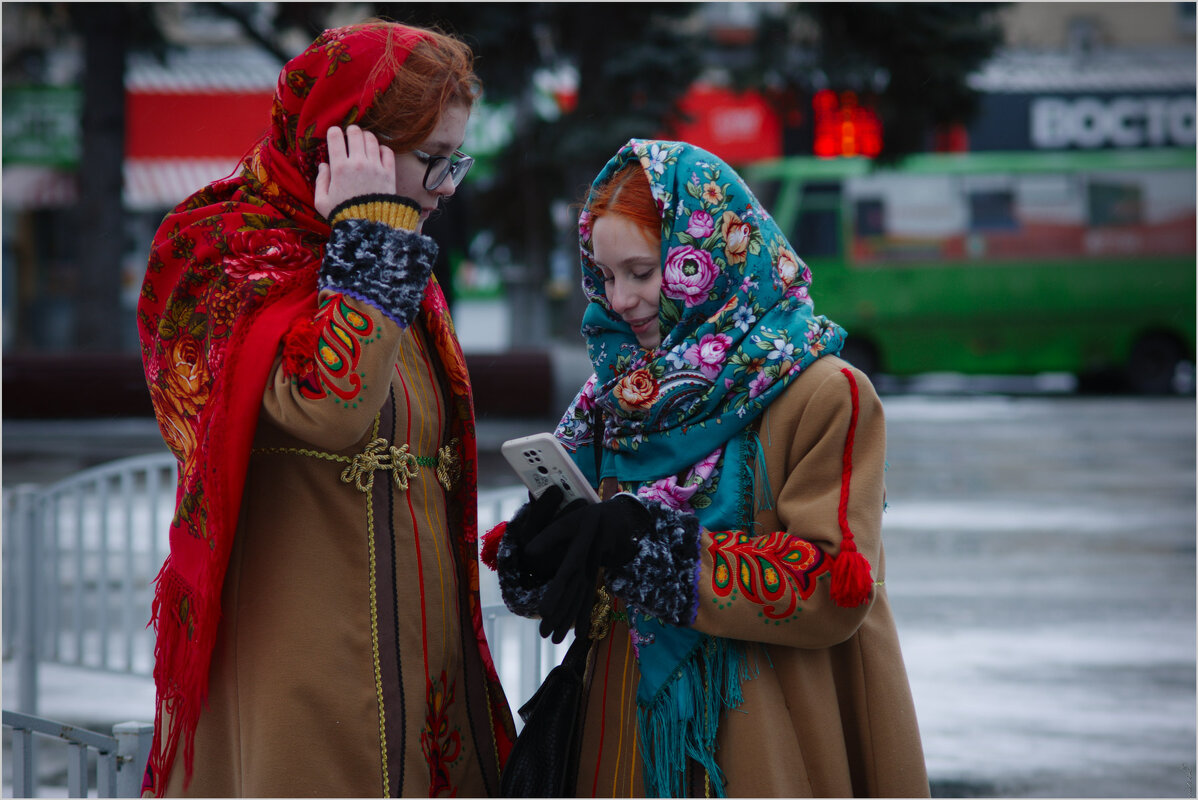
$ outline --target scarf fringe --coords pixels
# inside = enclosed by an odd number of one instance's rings
[[[638,727],[646,797],[685,797],[688,760],[694,760],[706,771],[711,783],[711,792],[718,797],[726,797],[725,779],[715,757],[719,722],[724,712],[738,707],[744,702],[742,682],[752,677],[745,650],[730,640],[717,637],[705,637],[661,688],[651,703],[638,707]]]
[[[750,489],[755,503],[757,498],[761,497],[761,505],[750,507],[749,523],[755,520],[758,510],[768,510],[773,508],[772,499],[773,495],[764,456],[764,449],[758,434],[750,428],[746,432],[746,443],[747,449],[746,468],[748,472]],[[759,479],[763,484],[763,489],[760,493],[755,489]]]
[[[183,746],[184,788],[190,781],[193,770],[195,733],[201,711],[206,701],[208,672],[211,655],[215,642],[219,613],[199,613],[196,606],[206,606],[208,599],[197,597],[193,589],[176,573],[169,556],[156,579],[157,589],[152,607],[151,622],[156,631],[154,678],[158,688],[155,704],[154,733],[143,790],[163,797],[181,742]],[[185,600],[189,606],[189,618],[205,625],[190,632],[179,609]]]

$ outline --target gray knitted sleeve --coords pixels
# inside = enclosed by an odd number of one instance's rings
[[[362,219],[348,219],[336,223],[332,229],[318,279],[319,289],[331,289],[374,306],[402,328],[408,327],[418,312],[438,253],[437,243],[429,237],[413,231],[398,229],[383,223]]]
[[[629,563],[607,570],[607,578],[611,591],[633,611],[646,613],[669,624],[686,625],[693,623],[698,611],[698,593],[697,584],[700,555],[701,529],[697,517],[668,507],[658,502],[638,498],[648,510],[653,520],[653,529],[637,541],[637,552]]]

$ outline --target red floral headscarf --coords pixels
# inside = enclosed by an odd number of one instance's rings
[[[301,364],[312,357],[311,322],[316,313],[318,273],[330,228],[313,206],[317,166],[327,158],[326,129],[359,122],[387,88],[412,47],[428,35],[394,23],[369,23],[326,31],[282,70],[273,102],[270,129],[244,159],[240,173],[205,187],[175,208],[163,221],[153,242],[138,309],[139,332],[147,381],[164,441],[180,461],[177,504],[170,531],[170,553],[158,576],[152,618],[157,631],[155,739],[147,772],[147,789],[162,794],[181,739],[188,779],[191,775],[195,728],[206,697],[209,666],[220,616],[221,590],[237,523],[250,452],[263,393],[275,358],[283,351],[285,364]],[[476,461],[473,408],[466,368],[443,295],[432,279],[420,312],[450,379],[453,432],[463,440],[463,478],[453,498],[463,518],[462,558],[477,599],[476,512]],[[499,686],[482,633],[480,610],[474,602],[475,632],[492,687]],[[501,691],[491,691],[497,720],[509,718]]]

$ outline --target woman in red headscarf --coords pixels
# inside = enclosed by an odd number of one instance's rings
[[[166,216],[154,240],[139,306],[139,327],[147,380],[164,440],[179,459],[179,481],[169,554],[158,579],[152,618],[157,631],[155,741],[146,773],[147,794],[302,796],[494,795],[513,735],[511,716],[482,632],[478,592],[474,416],[469,381],[444,298],[431,272],[437,245],[420,232],[424,221],[455,188],[471,164],[459,149],[478,85],[468,47],[451,37],[388,22],[328,30],[281,71],[268,133],[250,150],[237,174],[201,189]]]

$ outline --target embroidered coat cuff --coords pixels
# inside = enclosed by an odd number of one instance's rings
[[[408,327],[418,312],[438,253],[438,246],[434,240],[417,232],[394,227],[387,223],[359,218],[344,218],[333,225],[318,279],[318,289],[330,289],[372,305],[402,328]]]
[[[693,623],[698,611],[698,579],[701,530],[697,517],[671,508],[658,502],[637,498],[648,510],[653,520],[653,529],[639,539],[635,556],[628,563],[606,570],[607,580],[611,591],[633,611],[646,613],[668,624],[687,625]]]

